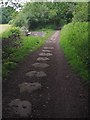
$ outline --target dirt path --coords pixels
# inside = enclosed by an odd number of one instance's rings
[[[18,67],[18,69],[13,73],[10,76],[7,83],[3,83],[3,118],[8,117],[23,117],[44,118],[83,118],[87,117],[88,113],[88,107],[87,102],[88,104],[87,97],[87,89],[83,87],[83,86],[80,81],[82,80],[75,74],[72,71],[66,60],[62,51],[59,44],[59,31],[56,31],[48,41],[47,40],[44,46],[43,46],[37,51],[28,56]]]

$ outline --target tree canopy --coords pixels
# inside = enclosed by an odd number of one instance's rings
[[[0,24],[3,23],[1,24],[5,24],[9,22],[12,18],[12,13],[16,12],[14,11],[16,10],[12,7],[8,6],[9,7],[1,7],[0,10]]]
[[[15,24],[15,25],[19,26],[17,25],[21,26],[26,25],[24,26],[29,26],[29,28],[37,27],[41,25],[41,24],[44,25],[49,24],[47,23],[51,24],[51,23],[55,25],[56,26],[60,26],[71,21],[72,17],[72,11],[71,4],[73,5],[72,3],[68,3],[54,2],[55,3],[47,2],[35,2],[29,3],[29,1],[26,5],[25,3],[24,9],[23,7],[22,11],[20,11],[17,17],[14,22]]]
[[[74,18],[73,16],[73,21],[78,22],[78,21],[81,22],[87,21],[86,22],[88,21],[88,6],[89,8],[88,4],[90,3],[84,2],[86,3],[80,2],[82,3],[78,3],[75,7],[73,14]]]
[[[20,0],[16,0],[13,3],[13,0],[8,0],[8,1],[5,5],[0,8],[0,13],[2,17],[1,19],[0,17],[0,21],[2,21],[2,23],[8,23],[9,21],[15,25],[18,26],[22,27],[23,26],[27,27],[29,30],[32,29],[39,27],[43,27],[49,24],[49,25],[51,24],[55,26],[61,26],[61,27],[65,24],[66,24],[72,21],[76,22],[79,21],[81,22],[88,21],[88,4],[86,1],[85,3],[81,2],[82,3],[76,2],[78,3],[72,2],[73,3],[67,2],[28,2],[21,7],[22,8],[18,13],[15,9],[15,5],[18,8],[20,8]],[[8,2],[12,2],[11,3],[13,7],[12,8]],[[10,21],[11,20],[12,18],[12,21]],[[17,2],[19,1],[19,3]]]

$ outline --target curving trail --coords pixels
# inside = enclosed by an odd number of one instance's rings
[[[3,118],[12,117],[12,118],[16,117],[43,118],[84,118],[88,117],[88,103],[87,92],[87,88],[84,87],[81,82],[81,78],[72,71],[64,56],[62,49],[60,47],[59,43],[60,35],[60,31],[56,31],[51,37],[50,39],[46,41],[45,45],[35,52],[29,55],[28,56],[25,60],[20,63],[16,71],[15,71],[9,76],[8,81],[9,82],[3,83]]]

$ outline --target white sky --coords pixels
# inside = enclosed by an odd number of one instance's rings
[[[54,0],[57,2],[86,2],[90,1],[90,0]],[[19,0],[24,3],[25,2],[30,2],[32,0]],[[39,2],[37,1],[42,2],[43,1],[43,2],[47,0],[34,0],[34,1]],[[53,0],[48,0],[49,1],[53,2]]]
[[[29,0],[17,0],[15,1],[19,1],[23,3],[31,1]],[[0,0],[0,1],[7,2],[9,0]],[[16,0],[11,0],[14,1]]]
[[[55,0],[55,2],[89,2],[90,0]],[[30,2],[32,0],[19,0],[20,2],[21,3]],[[46,2],[46,0],[35,0],[33,1],[40,2]],[[0,0],[1,1],[5,2],[9,0]],[[49,1],[53,2],[53,0],[47,0],[49,3]],[[16,0],[11,0],[14,1]],[[17,0],[17,1],[18,1],[18,0]]]

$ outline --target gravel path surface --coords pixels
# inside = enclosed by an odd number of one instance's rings
[[[3,83],[3,118],[12,118],[16,117],[18,118],[22,117],[33,118],[87,118],[88,114],[88,97],[87,88],[82,85],[81,81],[82,79],[72,71],[67,61],[59,44],[60,36],[60,31],[56,31],[51,37],[45,44],[44,46],[43,46],[35,52],[34,52],[26,57],[26,59],[22,61],[14,72],[9,75],[8,81],[4,82]]]

